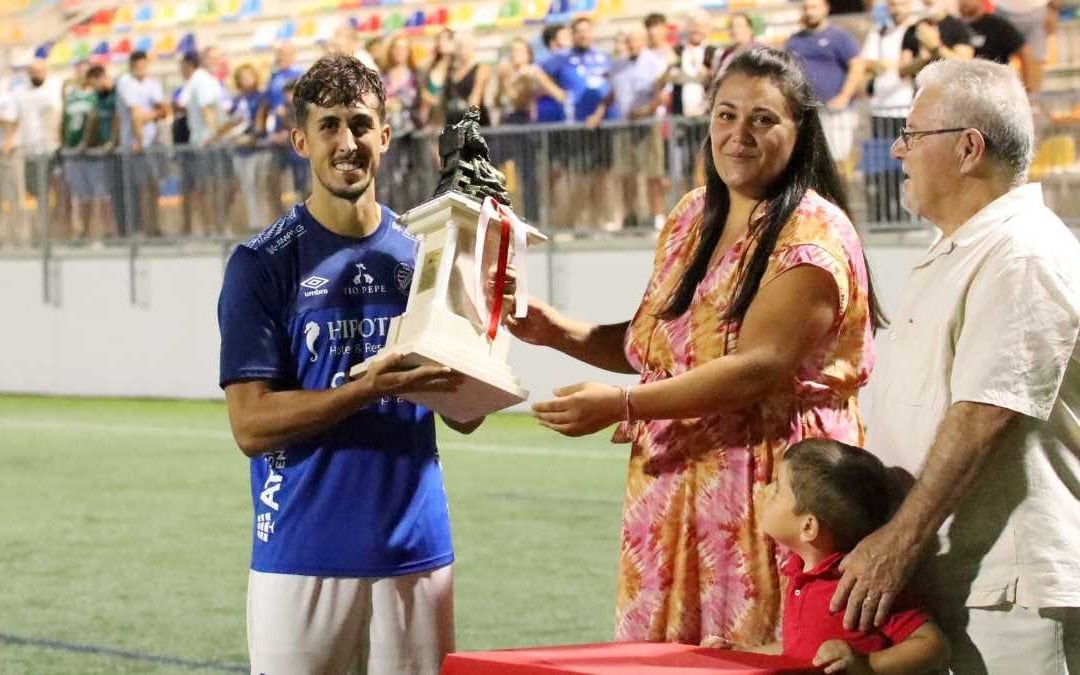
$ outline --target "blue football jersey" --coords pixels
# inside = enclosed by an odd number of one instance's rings
[[[254,513],[252,570],[319,576],[380,577],[407,574],[445,566],[453,560],[448,512],[431,411],[394,396],[386,396],[318,435],[252,459],[250,472]],[[320,225],[300,203],[269,228],[236,249],[227,265],[218,310],[222,342],[220,386],[244,380],[268,380],[281,389],[325,390],[343,384],[352,365],[374,356],[385,344],[390,319],[404,311],[412,279],[417,242],[398,226],[395,213],[382,206],[382,220],[376,232],[361,239],[339,236]]]
[[[594,48],[586,50],[574,48],[567,53],[567,61],[576,74],[570,96],[574,102],[574,116],[576,121],[584,121],[596,111],[602,101],[607,97],[611,90],[610,77],[611,61],[608,55]],[[604,119],[614,119],[615,113],[613,106],[609,106]]]

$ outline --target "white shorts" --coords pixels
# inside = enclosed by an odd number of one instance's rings
[[[832,111],[822,107],[819,115],[824,133],[827,141],[831,156],[835,162],[843,162],[850,156],[853,145],[854,136],[858,122],[858,118],[854,110],[849,108],[841,111]]]
[[[399,577],[376,578],[338,578],[250,572],[247,601],[247,631],[251,673],[265,675],[302,675],[354,673],[385,674],[438,674],[443,658],[454,649],[452,566]]]

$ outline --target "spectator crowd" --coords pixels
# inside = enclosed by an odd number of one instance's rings
[[[381,73],[387,95],[387,117],[397,141],[383,168],[387,203],[401,210],[426,198],[416,172],[437,166],[433,131],[458,120],[470,106],[479,106],[484,127],[507,127],[488,136],[496,159],[507,168],[526,217],[548,228],[611,229],[660,227],[666,218],[672,174],[700,180],[701,168],[694,165],[701,136],[674,134],[669,118],[692,122],[707,112],[709,84],[724,66],[765,34],[759,18],[736,12],[724,17],[697,11],[678,24],[658,13],[615,35],[609,50],[599,46],[593,19],[581,15],[568,24],[548,24],[534,38],[512,37],[490,63],[471,32],[445,29],[431,39],[398,32],[361,43],[355,27],[345,22],[325,45],[325,51],[351,54]],[[95,242],[136,234],[144,236],[237,235],[264,227],[290,199],[309,192],[308,164],[292,149],[289,131],[297,124],[291,105],[291,87],[305,70],[292,43],[278,44],[270,69],[248,62],[232,64],[217,45],[182,54],[172,91],[151,75],[148,55],[134,51],[125,66],[78,63],[71,78],[62,83],[41,58],[0,67],[0,246],[25,245],[44,237]],[[894,222],[910,217],[900,208],[898,167],[873,159],[899,134],[912,101],[915,75],[933,60],[982,58],[1017,65],[1029,92],[1039,91],[1054,7],[1011,0],[989,14],[982,0],[959,0],[959,16],[949,15],[931,0],[886,0],[886,12],[856,15],[868,30],[858,38],[848,27],[859,23],[831,19],[829,0],[803,0],[800,26],[781,46],[799,57],[814,89],[832,156],[846,176],[861,155],[871,221]],[[858,101],[870,103],[870,142],[855,148]],[[538,124],[561,129],[544,148],[516,127]],[[724,21],[731,39],[726,45],[708,42],[716,21]],[[541,215],[538,194],[547,191],[549,211]]]

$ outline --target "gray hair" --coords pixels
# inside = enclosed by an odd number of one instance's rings
[[[977,58],[971,61],[939,60],[925,67],[916,78],[917,89],[931,88],[940,90],[943,122],[949,126],[962,126],[979,130],[987,141],[988,153],[1009,173],[1012,184],[1017,185],[1025,182],[1028,169],[1033,159],[1035,135],[1033,117],[1027,95],[1017,75],[1010,67]]]

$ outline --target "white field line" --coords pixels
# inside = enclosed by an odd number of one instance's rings
[[[63,418],[41,419],[22,419],[10,417],[0,417],[0,434],[5,431],[30,431],[60,434],[119,434],[150,438],[180,438],[232,443],[232,436],[228,431],[215,429],[154,426],[118,423],[111,424],[74,421]],[[628,451],[624,446],[613,446],[609,448],[585,449],[563,448],[548,446],[521,446],[455,441],[439,441],[438,446],[442,451],[512,456],[558,457],[625,461]]]

